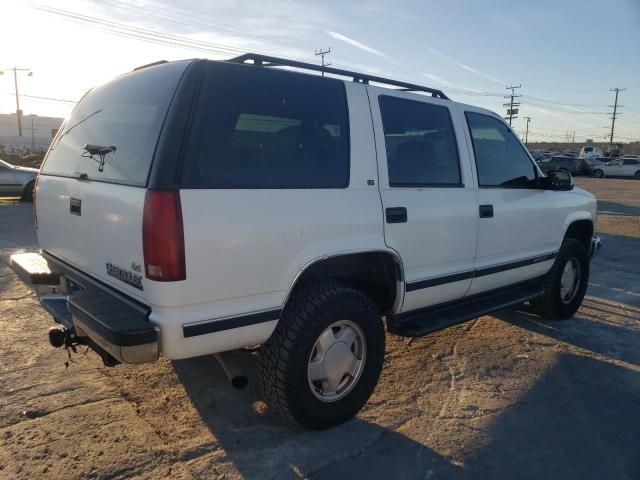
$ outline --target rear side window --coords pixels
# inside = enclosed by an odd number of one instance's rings
[[[453,128],[449,112],[446,107],[387,96],[380,96],[381,113],[385,139],[389,185],[393,187],[461,186],[459,160]]]
[[[347,105],[344,84],[340,81],[259,67],[212,63],[207,68],[203,88],[187,148],[181,183],[182,188],[345,188],[349,182],[349,138]]]
[[[470,112],[465,112],[472,139],[479,184],[482,187],[530,188],[534,186],[536,179],[536,173],[532,162],[522,146],[518,141],[509,127],[499,120],[487,115]],[[552,162],[556,164],[563,161],[555,158]]]
[[[156,144],[172,97],[189,61],[181,61],[151,67],[124,75],[93,89],[84,96],[65,123],[50,149],[42,170],[43,174],[66,176],[77,176],[85,173],[90,180],[142,186],[146,183]],[[115,147],[115,151],[106,154],[102,165],[98,154],[92,154],[83,149],[86,144]]]

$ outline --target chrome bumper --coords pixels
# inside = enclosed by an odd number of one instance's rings
[[[591,242],[589,252],[589,257],[592,257],[596,252],[600,250],[602,244],[601,239],[599,236],[593,236],[591,240]]]

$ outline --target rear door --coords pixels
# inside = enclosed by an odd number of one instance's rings
[[[370,87],[369,92],[376,136],[380,189],[385,217],[385,243],[399,253],[402,258],[406,282],[406,291],[402,312],[461,298],[465,295],[471,283],[477,237],[478,213],[468,161],[469,157],[463,135],[458,135],[460,128],[454,104],[450,101],[412,95]]]
[[[634,159],[625,159],[623,162],[623,168],[622,168],[624,176],[633,176],[640,171],[640,160]]]
[[[142,241],[142,216],[147,180],[155,149],[171,100],[188,62],[176,62],[147,68],[121,76],[88,92],[74,110],[50,148],[40,173],[37,191],[38,240],[44,250],[108,284],[139,298],[145,298],[144,283]],[[102,156],[87,150],[86,144],[104,146],[113,151]]]

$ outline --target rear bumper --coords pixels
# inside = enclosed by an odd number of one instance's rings
[[[62,325],[73,342],[90,346],[106,360],[105,354],[120,362],[134,364],[153,362],[159,358],[159,328],[148,320],[150,309],[112,289],[48,254],[28,253],[11,256],[11,267],[25,283],[35,290],[43,307],[51,314],[56,322]]]
[[[593,236],[591,240],[591,242],[589,252],[589,257],[591,257],[601,249],[602,243],[601,238],[598,236]]]

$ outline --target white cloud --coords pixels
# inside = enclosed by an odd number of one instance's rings
[[[453,63],[459,67],[470,72],[502,85],[506,85],[507,82],[497,78],[481,72],[458,61],[434,49],[429,47],[425,47],[426,49],[435,54],[448,61]]]
[[[436,75],[425,72],[422,72],[422,75],[431,80],[446,86],[452,86],[451,82],[448,81],[443,78]]]
[[[385,54],[380,51],[375,49],[345,35],[336,32],[330,31],[326,31],[327,34],[336,39],[343,42],[362,50],[367,52],[373,54],[380,56],[384,58],[389,58]]]

